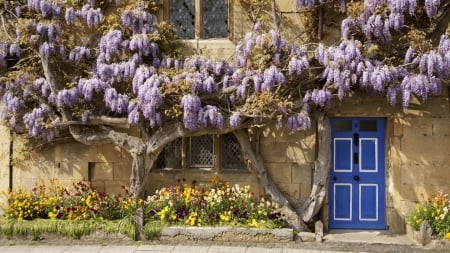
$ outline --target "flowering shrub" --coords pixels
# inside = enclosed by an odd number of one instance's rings
[[[416,230],[419,230],[421,222],[425,220],[429,223],[433,230],[433,234],[437,234],[447,239],[450,239],[450,216],[449,212],[450,206],[450,202],[447,194],[438,193],[438,194],[430,196],[426,201],[418,203],[417,204],[415,209],[411,210],[407,216],[407,223]]]
[[[147,212],[152,216],[168,223],[183,224],[192,226],[213,225],[232,225],[256,227],[280,227],[285,226],[280,213],[276,211],[279,206],[263,198],[256,200],[250,190],[249,186],[241,187],[238,185],[230,186],[214,177],[212,182],[206,189],[198,187],[194,184],[190,186],[186,184],[172,186],[163,188],[157,191],[155,195],[149,197],[144,204],[148,207]]]
[[[250,190],[249,186],[241,187],[237,185],[231,186],[215,177],[211,183],[202,188],[197,186],[195,182],[190,186],[184,183],[163,188],[157,191],[155,195],[148,197],[145,201],[130,195],[127,188],[123,185],[124,195],[111,196],[105,193],[98,192],[87,182],[82,181],[74,184],[74,190],[69,190],[58,185],[52,180],[48,187],[43,182],[28,192],[22,189],[2,193],[6,199],[5,213],[7,218],[12,218],[22,220],[31,220],[37,218],[65,220],[73,221],[95,219],[103,219],[110,220],[121,219],[125,217],[134,220],[137,208],[143,208],[146,222],[151,220],[173,224],[180,224],[192,226],[213,225],[229,225],[253,227],[265,227],[269,228],[282,227],[286,225],[277,209],[277,205],[263,198],[257,199]]]
[[[12,191],[3,192],[2,196],[6,199],[5,214],[7,218],[10,218],[30,220],[36,218],[62,219],[73,220],[84,220],[93,218],[120,219],[132,211],[137,203],[134,198],[129,197],[125,198],[120,196],[110,196],[105,193],[101,193],[92,188],[89,183],[82,181],[74,184],[74,190],[72,191],[57,185],[54,180],[51,180],[48,188],[43,182],[28,192],[23,189],[16,189]]]

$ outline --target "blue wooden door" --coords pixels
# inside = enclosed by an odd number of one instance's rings
[[[331,152],[332,150],[329,191],[329,228],[375,229],[386,229],[385,218],[385,119],[381,118],[331,118]]]

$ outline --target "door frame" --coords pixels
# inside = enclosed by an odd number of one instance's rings
[[[382,224],[372,226],[368,224],[358,225],[353,224],[361,224],[361,219],[354,223],[342,226],[334,224],[331,226],[330,226],[332,214],[331,211],[335,211],[335,207],[332,208],[333,200],[330,199],[335,197],[330,195],[331,193],[335,194],[335,192],[330,190],[333,187],[332,176],[334,164],[334,150],[331,148],[330,159],[331,163],[330,164],[329,184],[327,190],[328,205],[327,208],[327,226],[332,229],[353,229],[358,230],[362,229],[367,230],[384,230],[388,229],[388,217],[389,215],[387,210],[388,200],[388,184],[389,184],[387,175],[389,169],[387,165],[388,155],[387,149],[388,143],[388,123],[389,119],[386,117],[369,117],[347,116],[335,116],[329,118],[331,135],[330,146],[334,147],[334,141],[335,135],[333,123],[336,119],[343,119],[357,120],[377,120],[377,122],[381,122],[381,128],[377,129],[378,134],[377,138],[381,138],[381,141],[377,141],[377,150],[379,150],[383,153],[375,155],[377,156],[381,155],[378,162],[378,165],[383,165],[382,171],[379,180],[383,180],[381,182],[372,184],[368,183],[362,183],[353,185],[354,190],[361,190],[361,187],[369,185],[376,185],[377,189],[376,193],[377,205],[382,205],[379,209],[378,217],[383,219]],[[358,202],[351,203],[350,206],[357,204],[358,212],[361,208],[361,197],[358,192]],[[360,218],[361,214],[359,213],[355,213],[351,216]],[[361,159],[362,154],[358,153],[358,159]],[[359,168],[357,173],[361,172]],[[356,131],[352,128],[352,132]],[[358,129],[358,133],[362,132]],[[382,203],[378,203],[378,201],[382,201]],[[346,184],[344,182],[339,184]],[[384,196],[377,196],[380,194]]]

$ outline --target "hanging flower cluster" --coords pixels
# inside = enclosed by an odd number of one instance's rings
[[[43,61],[62,63],[62,69],[75,67],[73,73],[66,71],[59,76],[61,83],[50,83],[48,72],[39,70],[36,74],[20,78],[11,75],[9,81],[1,81],[4,107],[2,111],[2,119],[9,120],[13,127],[23,120],[31,136],[37,136],[59,121],[58,113],[61,107],[73,111],[73,119],[85,123],[99,112],[118,117],[127,117],[129,125],[144,121],[150,127],[162,127],[165,117],[178,117],[187,129],[205,126],[223,128],[226,120],[231,127],[238,127],[246,117],[270,117],[276,119],[278,127],[285,126],[290,132],[309,128],[311,124],[309,116],[312,107],[322,108],[330,106],[334,93],[340,100],[357,88],[378,93],[385,93],[389,102],[394,106],[400,99],[403,106],[408,106],[413,96],[426,100],[429,95],[441,91],[441,79],[450,77],[450,41],[447,34],[443,35],[438,48],[426,51],[412,46],[407,50],[403,66],[393,66],[365,56],[364,52],[372,43],[392,41],[391,32],[404,29],[409,17],[418,14],[418,9],[423,7],[431,19],[443,2],[439,0],[405,0],[397,1],[365,0],[362,4],[365,10],[358,15],[344,19],[341,24],[342,41],[332,47],[321,44],[289,45],[275,29],[264,33],[260,23],[255,23],[253,29],[237,44],[233,60],[213,60],[198,55],[180,59],[161,51],[165,48],[164,33],[159,33],[155,27],[157,19],[149,10],[155,1],[129,1],[116,9],[122,13],[102,12],[102,8],[122,5],[121,1],[103,1],[87,0],[80,3],[66,3],[61,0],[28,0],[26,8],[14,3],[12,8],[18,17],[27,18],[31,11],[34,21],[29,21],[22,38],[22,31],[17,31],[17,41],[0,42],[0,65],[3,71],[10,72],[11,58],[29,57],[37,48]],[[74,25],[81,26],[83,30],[95,33],[95,39],[77,38],[72,40],[68,34],[61,31]],[[297,0],[297,6],[308,8],[329,3],[323,0]],[[320,72],[316,82],[305,82],[303,78],[310,78]],[[330,1],[337,4],[345,11],[345,0]],[[110,19],[103,15],[116,15],[111,20],[121,20],[110,27]],[[97,30],[92,28],[102,24],[106,27]],[[33,50],[25,49],[26,43],[30,44]],[[214,104],[205,98],[214,97]],[[76,42],[71,44],[63,45],[65,41]],[[354,39],[363,37],[364,43]],[[102,104],[103,108],[97,110],[96,106]],[[25,110],[25,105],[32,107]]]

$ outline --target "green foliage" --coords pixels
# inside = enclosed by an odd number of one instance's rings
[[[156,220],[151,220],[147,222],[146,222],[143,228],[143,232],[147,239],[155,239],[159,237],[161,233],[161,230],[164,225],[164,223],[160,221]]]
[[[63,219],[72,220],[85,220],[93,218],[107,219],[109,220],[120,219],[134,212],[138,203],[143,203],[130,196],[124,197],[120,195],[112,196],[105,193],[98,192],[87,182],[81,181],[74,184],[74,190],[70,190],[60,186],[59,187],[53,179],[47,187],[43,181],[29,192],[19,188],[11,191],[6,191],[1,194],[5,200],[5,213],[6,217],[20,220],[30,220],[36,218]],[[124,191],[128,196],[128,191],[124,186]]]
[[[250,190],[249,186],[241,187],[237,185],[231,186],[214,176],[212,182],[204,187],[197,186],[194,181],[191,186],[184,184],[166,187],[158,190],[156,195],[150,197],[145,201],[128,194],[127,188],[123,186],[126,197],[119,196],[112,196],[98,192],[87,183],[82,181],[74,184],[74,188],[70,190],[56,184],[54,180],[47,186],[42,182],[30,191],[19,189],[3,192],[2,196],[6,199],[5,217],[0,217],[0,237],[9,237],[31,235],[33,240],[41,240],[46,233],[55,233],[77,239],[90,234],[97,230],[102,230],[106,233],[120,233],[137,240],[136,221],[136,210],[141,207],[144,211],[144,221],[143,232],[146,238],[151,239],[159,237],[162,226],[173,224],[178,224],[192,226],[217,225],[227,225],[244,227],[273,228],[285,227],[286,223],[278,211],[277,205],[263,198],[258,199]]]
[[[447,194],[438,193],[438,194],[430,196],[427,200],[416,204],[416,208],[412,209],[408,214],[406,219],[408,224],[416,230],[420,230],[420,224],[426,220],[430,225],[433,231],[433,234],[436,234],[446,238],[446,239],[450,239],[450,216],[449,212],[450,206],[450,202]]]
[[[73,238],[74,239],[80,239],[83,235],[88,235],[95,231],[100,224],[95,221],[75,221],[69,222],[61,220],[38,219],[32,220],[18,220],[10,219],[3,217],[0,220],[0,235],[9,238],[19,236],[31,235],[33,240],[37,240],[42,239],[42,235],[46,233],[55,233]]]
[[[265,198],[257,199],[250,190],[250,186],[240,187],[239,185],[231,186],[214,177],[211,184],[205,187],[198,187],[195,183],[190,186],[186,184],[177,185],[163,188],[157,191],[156,195],[149,197],[145,202],[144,206],[149,218],[158,219],[169,224],[179,224],[192,226],[219,225],[226,225],[263,228],[278,228],[287,226],[281,215],[277,210],[278,206],[270,201],[263,199]]]

